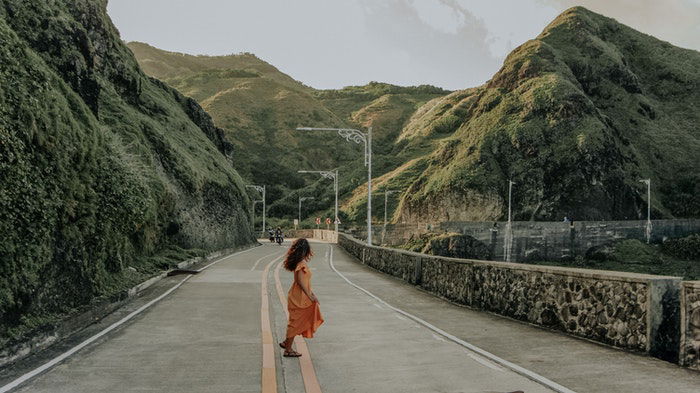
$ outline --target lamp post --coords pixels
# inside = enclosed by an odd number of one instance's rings
[[[255,207],[257,203],[261,203],[263,201],[261,200],[254,200],[253,203],[253,212],[252,216],[253,228],[253,233],[254,231],[254,221],[255,211]]]
[[[383,245],[385,237],[387,222],[388,224],[388,196],[392,193],[396,193],[400,191],[396,190],[385,190],[384,195],[385,196],[384,201],[384,219],[382,231],[382,237],[381,241]]]
[[[371,201],[372,185],[372,177],[371,173],[372,163],[372,127],[368,127],[367,134],[355,129],[341,128],[321,128],[301,127],[296,130],[303,131],[333,131],[338,133],[341,137],[345,138],[348,142],[363,143],[365,148],[364,153],[364,162],[368,169],[368,179],[367,183],[368,187],[367,206],[367,244],[372,245]]]
[[[512,197],[512,187],[515,183],[511,180],[509,180],[508,203],[508,221],[506,227],[506,232],[504,240],[504,257],[505,261],[509,262],[511,261],[512,247],[513,236],[512,235],[512,211],[511,207]]]
[[[644,179],[638,180],[641,182],[646,184],[647,186],[647,221],[645,230],[647,243],[650,243],[651,234],[652,230],[652,225],[650,217],[650,207],[651,199],[650,188],[651,180],[650,178],[648,179]]]
[[[261,186],[257,185],[246,185],[246,188],[251,188],[256,190],[262,194],[263,213],[262,228],[262,234],[264,237],[266,226],[265,228],[266,212],[266,186],[264,185]]]
[[[297,173],[316,173],[327,179],[332,179],[334,182],[335,204],[335,211],[334,215],[335,217],[334,221],[336,234],[338,230],[338,224],[339,220],[338,215],[338,169],[330,171],[311,171],[301,170]]]
[[[387,217],[388,213],[387,215],[388,196],[392,193],[400,192],[397,190],[386,190],[384,193],[385,197],[384,204],[384,225],[386,228],[388,218]]]
[[[299,216],[298,220],[299,226],[301,223],[301,205],[302,201],[307,200],[311,200],[316,198],[312,197],[303,197],[299,196],[299,201],[298,218]]]
[[[509,188],[508,207],[508,221],[510,224],[511,220],[511,211],[512,191],[512,187],[515,183],[513,181],[509,180]]]

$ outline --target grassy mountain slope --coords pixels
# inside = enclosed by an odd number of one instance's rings
[[[216,125],[224,128],[237,153],[235,167],[243,177],[251,182],[268,184],[269,215],[290,218],[297,217],[298,195],[313,195],[316,199],[305,202],[306,210],[328,215],[332,204],[332,182],[309,175],[300,175],[296,171],[300,169],[324,170],[340,167],[341,191],[346,193],[364,183],[366,170],[362,163],[362,147],[348,143],[332,133],[304,134],[294,130],[297,126],[364,127],[375,124],[375,172],[380,174],[394,167],[397,161],[387,155],[404,124],[415,110],[430,99],[447,94],[444,90],[428,86],[402,87],[379,83],[349,87],[338,90],[315,90],[300,83],[270,65],[250,54],[219,56],[195,56],[163,51],[138,42],[130,42],[129,46],[145,71],[198,101],[211,115]],[[348,211],[350,221],[363,219],[352,212]]]
[[[513,207],[515,220],[558,220],[565,215],[579,219],[634,219],[646,217],[646,191],[642,178],[652,179],[652,214],[655,218],[700,216],[700,162],[697,158],[700,93],[700,53],[678,48],[578,6],[563,13],[536,38],[523,44],[508,56],[501,69],[486,85],[450,93],[429,86],[401,87],[378,83],[317,92],[281,76],[226,62],[223,58],[195,57],[212,60],[203,69],[165,78],[166,82],[196,98],[208,110],[238,148],[252,153],[237,163],[246,178],[285,183],[274,193],[271,215],[294,216],[297,194],[324,195],[309,204],[311,211],[330,205],[330,182],[317,181],[312,188],[294,189],[310,182],[292,173],[301,166],[319,169],[341,165],[341,207],[345,218],[359,223],[364,219],[366,200],[365,170],[355,151],[348,151],[343,142],[287,132],[297,125],[342,125],[374,128],[375,217],[383,216],[381,189],[403,190],[400,199],[391,197],[389,206],[394,221],[501,220],[507,212],[508,180],[514,180]],[[329,145],[336,148],[337,161],[327,161]],[[266,164],[278,159],[276,170]],[[286,143],[275,144],[277,135]]]
[[[123,44],[106,13],[106,1],[72,1],[28,2],[16,0],[0,0],[0,193],[0,341],[19,339],[28,332],[44,327],[101,297],[110,297],[177,260],[209,250],[251,243],[249,201],[231,161],[236,154],[207,114],[197,104],[161,82],[144,75],[129,49]]]
[[[250,54],[219,56],[195,56],[163,51],[141,43],[131,42],[129,46],[146,72],[198,101],[212,117],[217,126],[224,128],[236,154],[234,165],[238,172],[250,183],[267,185],[268,210],[271,216],[296,215],[298,193],[293,192],[306,184],[317,183],[317,178],[296,173],[301,169],[330,169],[355,160],[357,147],[333,142],[323,138],[305,138],[294,129],[298,126],[313,124],[323,124],[329,126],[342,126],[343,121],[329,111],[311,95],[313,90],[294,80],[274,67]],[[329,182],[321,182],[316,185],[323,196],[331,191]],[[310,207],[321,202],[320,198],[311,202]]]
[[[312,90],[284,73],[273,66],[263,61],[252,54],[248,53],[224,56],[191,55],[165,51],[140,42],[130,42],[126,45],[131,49],[145,73],[161,80],[181,80],[196,74],[211,71],[225,70],[238,72],[240,76],[251,75],[256,75],[270,79],[290,88],[306,90]]]
[[[579,219],[638,219],[646,216],[646,186],[638,181],[643,178],[652,178],[652,213],[654,217],[700,217],[700,161],[697,154],[700,147],[700,111],[700,52],[675,47],[580,7],[565,12],[550,24],[541,35],[517,48],[507,57],[501,70],[485,86],[456,92],[432,101],[416,112],[398,138],[397,156],[407,155],[427,149],[432,151],[409,168],[417,175],[407,177],[400,171],[384,181],[408,185],[394,220],[410,222],[456,220],[494,220],[507,214],[508,178],[514,181],[513,195],[515,219],[559,219],[565,215]],[[417,170],[416,165],[426,165],[425,170]]]

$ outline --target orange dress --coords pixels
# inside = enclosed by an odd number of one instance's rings
[[[324,321],[321,315],[319,304],[311,300],[304,292],[299,284],[295,280],[288,293],[288,305],[289,319],[286,336],[288,338],[301,335],[306,338],[312,338],[315,331]],[[311,290],[311,278],[312,274],[306,262],[300,262],[297,266],[294,273],[301,271],[300,278],[309,290]]]

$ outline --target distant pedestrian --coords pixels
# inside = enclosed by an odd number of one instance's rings
[[[298,334],[306,338],[312,338],[315,331],[324,321],[320,312],[319,302],[311,287],[311,278],[312,274],[307,263],[313,255],[308,241],[304,238],[300,238],[293,243],[287,253],[284,263],[285,269],[294,273],[294,281],[288,293],[288,306],[289,318],[285,341],[279,344],[284,350],[284,357],[298,357],[302,355],[292,348],[293,340]]]

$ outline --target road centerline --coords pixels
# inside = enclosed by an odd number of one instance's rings
[[[295,343],[299,352],[302,356],[298,358],[300,365],[300,369],[305,388],[306,393],[322,393],[315,371],[309,350],[303,337],[297,336],[294,340]],[[274,271],[274,277],[277,294],[287,321],[289,317],[289,313],[287,309],[287,300],[284,293],[279,276],[279,272],[284,262],[279,262]]]
[[[275,354],[274,343],[270,320],[268,286],[268,276],[271,266],[281,258],[281,256],[274,259],[267,264],[262,272],[261,283],[261,339],[262,343],[261,390],[262,393],[277,393],[277,388]]]

